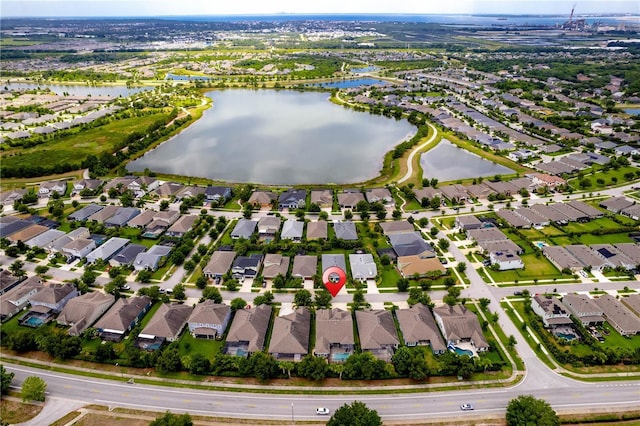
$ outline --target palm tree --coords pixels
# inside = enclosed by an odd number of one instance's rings
[[[280,369],[284,372],[287,372],[289,380],[291,377],[291,371],[295,366],[296,365],[292,362],[288,361],[280,361],[278,364]]]

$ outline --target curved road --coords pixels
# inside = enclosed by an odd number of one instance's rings
[[[403,177],[399,179],[397,183],[401,184],[409,179],[413,176],[413,160],[416,154],[418,153],[428,145],[433,142],[438,135],[437,130],[431,123],[427,122],[424,124],[427,124],[433,133],[431,137],[425,142],[412,150],[407,160],[407,172]]]

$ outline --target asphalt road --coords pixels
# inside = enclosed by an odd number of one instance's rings
[[[640,406],[640,381],[616,383],[582,383],[550,373],[542,377],[529,374],[523,382],[511,388],[437,392],[412,394],[364,395],[360,396],[284,395],[206,391],[170,388],[86,378],[7,364],[7,369],[15,373],[14,385],[19,385],[28,375],[38,375],[48,383],[48,398],[71,400],[86,403],[135,409],[180,412],[186,411],[194,415],[203,415],[253,419],[291,420],[293,410],[294,420],[304,420],[317,419],[315,407],[327,407],[333,412],[344,403],[357,399],[374,409],[386,420],[407,420],[457,417],[503,413],[509,400],[519,394],[531,394],[549,401],[557,411],[587,411],[593,408],[619,408]],[[462,412],[458,406],[463,403],[471,403],[476,407],[474,412]]]

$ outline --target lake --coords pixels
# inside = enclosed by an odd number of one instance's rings
[[[635,115],[640,115],[640,108],[632,108],[630,109],[624,109],[623,111],[628,114]]]
[[[80,85],[46,84],[26,83],[0,83],[0,88],[12,90],[44,89],[47,88],[58,95],[63,95],[65,92],[72,96],[96,96],[125,97],[138,92],[151,89],[151,86],[145,86],[128,88],[125,86],[101,86],[95,87]]]
[[[381,168],[384,155],[399,143],[410,138],[417,129],[404,120],[397,120],[348,109],[331,103],[326,93],[286,91],[234,89],[207,93],[214,102],[213,108],[206,110],[201,118],[176,136],[126,166],[130,171],[141,171],[147,168],[158,172],[201,177],[234,182],[251,182],[267,184],[338,184],[362,182],[377,176]]]
[[[512,174],[514,171],[502,165],[496,164],[477,155],[458,147],[444,138],[436,147],[422,154],[420,162],[423,172],[423,178],[435,178],[441,181],[452,181],[462,179],[480,177],[492,176],[500,174]]]

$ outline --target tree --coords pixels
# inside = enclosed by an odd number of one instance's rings
[[[542,399],[537,399],[530,395],[521,395],[516,398],[511,400],[507,406],[506,413],[506,421],[508,426],[532,425],[541,426],[552,426],[560,424],[558,416],[549,403]]]
[[[49,267],[45,265],[38,265],[37,267],[36,265],[35,271],[38,275],[43,276],[44,276],[49,269]]]
[[[325,359],[323,358],[312,355],[307,355],[298,363],[297,370],[299,376],[312,380],[318,381],[323,380],[326,376],[329,370],[329,366]]]
[[[240,309],[244,309],[244,308],[247,304],[247,303],[244,299],[237,297],[239,298],[234,298],[230,303],[230,307],[235,311]]]
[[[438,241],[438,246],[443,252],[448,250],[449,246],[450,246],[450,242],[448,239],[444,238],[440,238]]]
[[[274,299],[274,296],[272,292],[268,291],[265,292],[265,293],[255,297],[254,300],[254,305],[258,306],[261,305],[266,304],[268,305],[272,303]]]
[[[168,209],[170,204],[168,200],[165,199],[160,202],[159,207],[161,211],[164,211]]]
[[[105,292],[113,295],[119,298],[125,284],[126,284],[126,280],[122,275],[118,275],[110,282],[104,287]]]
[[[350,404],[345,404],[336,410],[327,423],[327,426],[382,426],[382,421],[376,410],[369,409],[364,403],[358,401],[354,401]]]
[[[24,266],[24,262],[20,260],[15,260],[9,267],[9,271],[14,275],[17,277],[21,277],[25,275],[26,273],[23,268]]]
[[[189,373],[196,375],[201,375],[208,374],[211,369],[211,364],[209,360],[205,356],[200,353],[195,353],[191,358],[189,366]]]
[[[39,401],[41,402],[45,400],[45,394],[47,385],[45,381],[39,377],[35,376],[30,376],[25,379],[22,385],[22,389],[21,394],[23,401]]]
[[[315,296],[315,304],[317,309],[327,309],[331,308],[331,304],[332,298],[331,294],[325,289],[321,289],[316,291]]]
[[[90,286],[95,283],[97,276],[95,272],[91,270],[85,269],[85,271],[82,275],[81,278],[82,282],[88,286]]]
[[[408,289],[410,284],[408,279],[404,278],[400,278],[397,282],[397,285],[396,283],[399,292],[406,292]]]
[[[12,372],[7,372],[3,365],[0,365],[0,394],[3,395],[7,394],[11,385],[11,383],[15,374]]]
[[[216,303],[222,303],[223,298],[222,297],[218,288],[214,287],[205,287],[202,293],[202,298],[206,300],[212,300]]]
[[[301,289],[295,293],[294,300],[294,305],[297,307],[305,306],[307,307],[312,306],[313,302],[311,293],[307,290],[305,289]]]
[[[196,283],[196,287],[200,289],[205,289],[206,285],[207,287],[208,280],[206,276],[202,275],[200,275],[197,279],[195,285]]]
[[[284,275],[282,274],[277,274],[273,279],[273,287],[277,289],[281,289],[285,287],[286,283],[286,279]]]
[[[353,217],[353,215],[352,211],[347,209],[347,210],[344,211],[344,218],[347,220],[351,220]]]
[[[173,344],[166,347],[160,354],[157,358],[155,366],[157,370],[161,373],[176,372],[181,370],[183,366],[181,360],[179,352],[177,345]]]
[[[148,424],[151,426],[192,426],[193,422],[191,416],[187,413],[180,415],[174,414],[167,411],[162,417],[158,417],[153,421]]]
[[[456,267],[457,271],[461,273],[462,273],[466,270],[467,266],[465,262],[460,262]]]
[[[179,301],[182,301],[186,299],[186,297],[185,288],[183,284],[178,284],[174,286],[173,291],[173,298]]]

